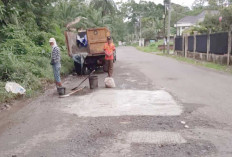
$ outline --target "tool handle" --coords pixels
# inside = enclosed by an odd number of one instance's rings
[[[86,87],[85,86],[79,89],[77,89],[73,91],[68,94],[59,96],[61,98],[69,97],[69,96],[82,90]]]
[[[95,71],[96,70],[93,70],[80,84],[76,87],[70,90],[74,90],[78,88],[91,76]]]

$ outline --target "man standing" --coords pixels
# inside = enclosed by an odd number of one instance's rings
[[[105,58],[105,63],[107,67],[108,71],[108,77],[112,77],[113,71],[113,62],[114,56],[113,54],[115,50],[115,45],[113,44],[110,36],[108,36],[107,39],[107,44],[106,42],[104,46]]]
[[[60,50],[56,43],[56,40],[54,38],[50,38],[49,42],[52,48],[51,59],[51,64],[53,68],[54,78],[55,79],[57,88],[60,87],[62,87],[60,75],[61,64],[60,61],[61,59],[60,54]]]

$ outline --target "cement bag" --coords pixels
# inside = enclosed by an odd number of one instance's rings
[[[105,87],[108,88],[115,88],[116,87],[115,84],[114,79],[110,77],[105,78],[105,82],[104,80],[105,84]]]
[[[5,88],[7,92],[11,92],[15,94],[25,94],[26,90],[20,85],[14,82],[7,82],[5,86]]]

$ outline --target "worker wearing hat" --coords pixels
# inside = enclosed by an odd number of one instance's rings
[[[107,39],[107,44],[106,42],[104,46],[105,58],[105,63],[107,67],[108,71],[108,77],[112,77],[113,71],[113,61],[114,57],[113,53],[115,50],[115,46],[112,42],[112,40],[110,36],[108,36]]]
[[[56,84],[57,89],[58,87],[62,87],[60,75],[61,64],[60,60],[61,60],[60,54],[60,50],[56,43],[56,42],[55,38],[50,38],[49,42],[52,48],[51,59],[51,63],[49,64],[51,64],[53,69],[54,77]]]

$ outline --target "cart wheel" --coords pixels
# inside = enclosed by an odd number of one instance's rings
[[[86,66],[83,66],[82,72],[84,75],[88,75],[90,72]]]

